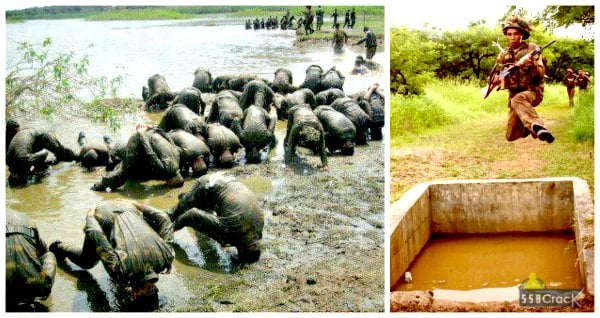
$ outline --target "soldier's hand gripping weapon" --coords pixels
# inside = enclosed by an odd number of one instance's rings
[[[529,52],[524,56],[516,63],[511,65],[505,69],[500,72],[496,66],[490,75],[487,88],[484,88],[483,95],[484,100],[492,92],[494,88],[500,89],[500,87],[497,87],[507,76],[511,74],[522,66],[528,60],[535,60],[539,57],[543,50],[550,46],[556,42],[555,39],[542,47],[538,46],[533,50]],[[493,42],[498,46],[497,42]]]

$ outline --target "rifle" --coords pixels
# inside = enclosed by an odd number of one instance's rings
[[[483,95],[483,99],[487,98],[493,89],[497,87],[507,76],[511,75],[514,71],[518,70],[522,62],[528,59],[534,60],[538,58],[543,51],[545,49],[550,46],[556,42],[556,39],[547,44],[542,47],[538,46],[533,50],[529,52],[518,61],[507,68],[499,72],[497,71],[493,71],[488,80],[488,84],[487,88],[484,88]],[[497,72],[498,73],[497,80],[493,80]],[[496,89],[499,90],[500,86]]]

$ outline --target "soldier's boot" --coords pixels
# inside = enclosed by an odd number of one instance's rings
[[[549,143],[552,143],[555,139],[551,133],[541,125],[534,124],[532,127],[534,131],[537,136],[541,141],[545,141]]]

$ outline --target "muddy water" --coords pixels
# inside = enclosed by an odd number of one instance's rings
[[[497,288],[515,286],[527,279],[532,272],[550,288],[568,289],[583,287],[576,262],[577,252],[573,234],[555,233],[544,233],[542,234],[458,235],[434,235],[413,262],[409,269],[413,278],[412,283],[398,282],[392,290],[430,290],[434,289],[457,290],[469,290],[485,288]]]
[[[283,165],[283,142],[286,126],[285,122],[279,122],[276,129],[278,146],[265,156],[266,161],[258,165],[239,165],[227,171],[249,186],[256,194],[265,211],[265,225],[262,242],[263,250],[260,261],[240,268],[232,265],[230,258],[231,250],[223,248],[200,233],[187,229],[175,233],[176,258],[170,275],[161,275],[157,285],[159,289],[159,304],[155,311],[382,311],[384,283],[383,249],[384,189],[384,143],[375,142],[357,148],[354,157],[329,156],[330,172],[322,172],[315,168],[320,164],[319,158],[307,152],[301,152],[292,172]],[[328,47],[294,48],[293,31],[257,32],[243,30],[242,26],[213,26],[208,32],[197,25],[175,25],[171,22],[99,22],[70,21],[39,21],[7,26],[7,37],[17,40],[53,37],[58,46],[73,49],[91,42],[96,43],[91,53],[91,68],[128,75],[123,86],[124,96],[138,96],[148,76],[154,73],[164,73],[172,89],[176,91],[192,83],[194,68],[209,64],[213,75],[251,71],[267,78],[279,67],[290,67],[298,84],[304,79],[304,70],[309,64],[336,65],[346,76],[345,91],[349,94],[365,89],[373,82],[383,83],[384,73],[365,77],[348,75],[356,53],[334,56]],[[109,194],[89,190],[105,174],[101,168],[89,173],[73,162],[55,165],[41,181],[20,188],[6,187],[6,209],[28,214],[38,226],[41,237],[48,243],[58,239],[74,245],[82,244],[85,211],[108,199],[131,198],[164,210],[174,206],[178,196],[192,186],[193,180],[187,179],[182,189],[165,188],[163,181],[131,182]],[[122,311],[114,285],[100,263],[87,272],[68,262],[58,270],[51,296],[41,303],[51,312]],[[122,118],[122,128],[116,131],[73,116],[50,119],[18,118],[24,126],[52,131],[64,145],[78,150],[76,140],[79,131],[85,131],[89,140],[101,140],[103,134],[109,134],[116,141],[126,141],[137,123],[158,123],[161,114],[147,114],[141,111]],[[169,40],[148,50],[143,38]],[[180,40],[193,34],[205,45],[198,51],[198,43]],[[228,46],[218,41],[244,39],[243,43]],[[86,30],[74,33],[64,30]],[[165,53],[168,47],[176,51]]]

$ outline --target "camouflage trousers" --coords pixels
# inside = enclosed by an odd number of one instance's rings
[[[513,141],[517,139],[527,137],[530,133],[534,138],[538,138],[533,129],[533,125],[543,126],[543,122],[535,110],[534,107],[540,104],[542,99],[541,94],[537,94],[533,91],[527,90],[515,94],[511,93],[509,99],[509,109],[506,133],[506,139],[509,141]]]

